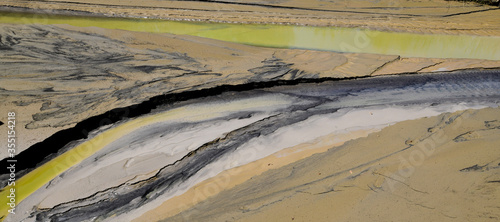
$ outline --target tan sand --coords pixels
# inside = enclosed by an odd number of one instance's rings
[[[500,191],[498,187],[500,164],[500,136],[500,108],[487,108],[480,110],[461,111],[456,113],[398,123],[366,137],[349,142],[339,147],[334,147],[326,152],[314,155],[282,167],[269,170],[259,175],[262,171],[256,170],[254,176],[245,182],[218,194],[167,220],[170,221],[264,221],[453,221],[495,221],[500,218],[499,207]],[[164,206],[146,214],[136,221],[148,221],[175,212],[167,202]],[[190,206],[197,197],[179,198],[175,204],[179,208]],[[231,174],[230,182],[249,178],[248,171]],[[243,167],[246,169],[260,169],[265,162],[256,162]],[[208,186],[208,181],[199,186]]]
[[[278,221],[341,221],[392,220],[399,221],[496,220],[500,218],[499,207],[500,191],[498,187],[500,163],[498,157],[500,111],[496,109],[485,109],[480,111],[469,111],[460,117],[459,113],[414,121],[407,121],[341,146],[328,137],[317,143],[294,149],[308,149],[284,157],[272,156],[230,171],[200,184],[187,193],[166,202],[160,207],[136,219],[143,222],[172,216],[172,220],[199,220]],[[215,72],[221,76],[202,75],[186,76],[179,72],[154,71],[146,75],[140,71],[113,72],[124,81],[95,79],[87,82],[75,82],[47,80],[35,73],[24,73],[17,75],[3,74],[0,87],[9,90],[10,95],[1,95],[0,110],[17,111],[18,152],[62,129],[66,129],[89,117],[101,114],[111,109],[139,103],[156,95],[208,88],[224,84],[240,84],[257,75],[248,70],[263,67],[263,62],[274,57],[300,71],[297,76],[284,75],[277,79],[333,77],[337,78],[456,70],[476,68],[500,68],[499,61],[463,59],[433,59],[349,53],[318,52],[305,50],[266,49],[193,37],[129,32],[126,31],[58,26],[63,28],[62,35],[72,31],[97,34],[118,42],[135,54],[135,60],[115,65],[158,65],[166,63],[201,73]],[[280,7],[173,1],[107,1],[108,6],[96,0],[44,1],[21,1],[7,0],[1,2],[0,6],[28,7],[38,12],[76,14],[89,12],[95,15],[121,17],[151,17],[175,20],[247,23],[271,23],[366,28],[379,30],[437,34],[461,34],[491,36],[500,36],[500,23],[498,19],[498,8],[445,1],[336,1],[246,1],[252,4],[272,4]],[[193,58],[194,62],[186,60],[150,59],[145,51],[158,49],[168,52],[177,52]],[[87,107],[85,111],[58,115],[57,111],[82,105],[76,101],[83,101]],[[134,97],[121,100],[111,97],[116,91],[130,88]],[[84,99],[102,92],[97,100]],[[48,115],[46,119],[35,119],[36,114]],[[20,57],[8,57],[1,61],[14,61]],[[225,189],[213,190],[214,183]],[[43,91],[52,87],[57,93]],[[6,131],[1,131],[0,137],[6,138]],[[2,149],[0,159],[8,155]],[[5,123],[6,116],[1,116],[0,120]],[[289,6],[308,9],[290,9]],[[326,9],[332,11],[318,11],[314,9]],[[59,72],[50,74],[65,76]],[[3,139],[0,146],[6,146]]]

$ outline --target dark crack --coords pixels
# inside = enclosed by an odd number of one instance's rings
[[[476,164],[474,165],[460,170],[460,172],[464,172],[479,171],[484,171],[484,169],[485,169],[487,165],[479,166],[481,165]]]

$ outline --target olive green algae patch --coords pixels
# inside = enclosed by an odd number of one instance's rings
[[[347,28],[280,25],[234,24],[215,23],[183,22],[154,19],[134,19],[74,16],[1,12],[0,17],[1,23],[32,24],[67,24],[80,27],[98,27],[110,29],[119,29],[133,31],[159,33],[167,33],[196,36],[257,46],[280,48],[295,48],[343,52],[366,53],[397,55],[405,57],[450,58],[462,58],[496,60],[500,60],[500,36],[492,36],[453,35],[435,34],[424,34],[393,32]]]

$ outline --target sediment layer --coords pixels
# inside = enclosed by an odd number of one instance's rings
[[[256,0],[234,1],[230,0],[226,1],[171,1],[148,0],[134,1],[125,1],[114,0],[105,2],[92,0],[38,1],[27,1],[7,0],[0,3],[4,10],[27,11],[45,13],[54,13],[75,15],[118,17],[151,18],[191,21],[205,21],[231,23],[249,23],[286,24],[364,28],[387,31],[410,32],[436,34],[456,34],[489,35],[500,36],[500,23],[497,18],[499,7],[483,5],[475,3],[439,0],[411,1],[394,0],[371,1],[302,1],[298,0],[278,1]]]
[[[74,140],[58,143],[53,154],[40,156],[41,161],[25,168],[26,177],[19,178],[18,214],[7,216],[3,210],[0,219],[27,220],[105,220],[140,221],[163,220],[171,221],[232,220],[250,221],[329,220],[360,221],[373,219],[388,220],[498,220],[499,146],[499,108],[499,103],[498,70],[500,61],[473,59],[412,58],[402,56],[289,49],[263,48],[183,35],[158,34],[66,25],[26,25],[0,24],[0,110],[16,111],[18,153],[35,144],[56,144],[51,140],[43,141],[58,131],[81,134]],[[218,22],[223,23],[253,23],[360,28],[385,31],[499,37],[498,7],[447,1],[258,1],[106,1],[83,0],[23,1],[6,0],[0,3],[0,10],[12,12],[36,12],[35,17],[43,19],[45,13],[54,14]],[[388,126],[397,122],[421,117],[430,117]],[[73,128],[79,123],[88,123],[89,128]],[[0,149],[0,158],[5,161],[6,149]],[[5,139],[7,131],[2,130],[0,136]],[[8,121],[0,116],[0,125]],[[0,140],[0,146],[6,147],[6,141]],[[101,118],[103,114],[114,118]]]
[[[377,75],[479,68],[493,68],[500,67],[500,61],[465,59],[445,59],[403,58],[398,56],[354,53],[340,53],[321,51],[290,49],[276,49],[255,47],[195,37],[166,34],[156,34],[94,28],[82,28],[63,25],[50,26],[40,25],[1,25],[0,31],[2,50],[0,61],[2,65],[0,88],[1,104],[2,109],[18,112],[18,134],[24,137],[18,144],[20,152],[58,131],[72,127],[79,122],[113,109],[138,104],[155,96],[204,89],[224,85],[234,85],[275,80],[284,80],[363,77]],[[5,158],[8,154],[1,149],[0,157]],[[0,136],[6,136],[6,131],[1,131]],[[84,137],[89,132],[81,132]]]
[[[327,141],[323,146],[335,145],[355,138],[347,136],[352,132],[356,135],[368,135],[360,131],[376,130],[403,120],[432,116],[445,112],[498,105],[500,101],[498,71],[489,71],[481,73],[463,71],[454,73],[381,77],[343,81],[332,81],[320,83],[306,83],[293,86],[278,86],[236,93],[228,92],[211,97],[190,100],[160,108],[152,114],[117,123],[92,133],[92,138],[72,144],[71,150],[55,158],[17,181],[18,195],[25,198],[17,208],[24,214],[9,215],[17,220],[89,220],[93,218],[101,220],[131,220],[201,182],[225,170],[244,165],[273,154],[283,149],[300,146],[307,151],[310,144]],[[491,120],[488,125],[495,126],[495,120]]]
[[[264,220],[281,221],[367,221],[371,220],[420,221],[495,221],[500,218],[498,201],[500,194],[498,187],[500,167],[500,151],[499,124],[500,110],[496,108],[471,111],[462,111],[430,118],[402,122],[386,128],[365,138],[361,138],[285,166],[277,169],[271,169],[259,175],[255,175],[241,184],[227,190],[221,189],[220,193],[201,202],[188,209],[181,207],[194,205],[202,194],[224,187],[227,181],[231,182],[236,181],[241,177],[247,178],[244,171],[210,181],[196,189],[192,189],[186,194],[187,198],[177,198],[175,204],[168,202],[157,208],[142,215],[137,221],[157,220],[162,221],[260,221]],[[164,220],[160,219],[169,215],[169,211],[180,208],[185,210]],[[244,169],[258,168],[257,163],[252,163]],[[275,163],[277,159],[267,159],[269,165]]]

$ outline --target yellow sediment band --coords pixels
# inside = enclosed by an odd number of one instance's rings
[[[194,105],[177,108],[164,112],[140,118],[127,122],[103,132],[96,136],[55,158],[15,181],[16,197],[16,205],[57,176],[90,156],[114,141],[140,128],[152,124],[171,120],[192,121],[202,121],[208,119],[224,116],[228,112],[234,112],[247,109],[257,109],[265,107],[290,104],[291,101],[284,99],[279,100],[275,97],[258,97],[254,98],[240,100],[229,103],[219,103],[200,105]],[[6,186],[0,193],[0,221],[4,219],[9,213],[10,208],[7,204],[7,197],[10,193],[10,186]]]
[[[79,163],[107,145],[119,138],[141,127],[155,122],[168,120],[182,113],[182,109],[178,109],[166,113],[169,115],[164,115],[160,117],[154,116],[150,116],[125,123],[117,127],[104,132],[97,136],[64,153],[43,165],[35,169],[19,179],[15,181],[16,199],[16,204],[17,204],[48,182],[74,165]],[[7,198],[1,198],[0,207],[0,218],[8,215],[8,209],[11,209],[7,204]],[[10,194],[9,189],[12,187],[7,186],[4,190],[0,191],[0,197],[4,197]]]
[[[190,35],[257,46],[284,48],[298,48],[344,52],[398,55],[406,57],[451,58],[460,58],[479,59],[500,60],[500,36],[481,36],[461,35],[423,34],[379,31],[348,28],[281,25],[233,24],[190,22],[183,22],[154,19],[133,19],[88,17],[19,13],[8,13],[2,12],[0,16],[1,23],[34,24],[67,24],[80,27],[88,27],[92,26],[104,28],[157,33],[166,33]]]

